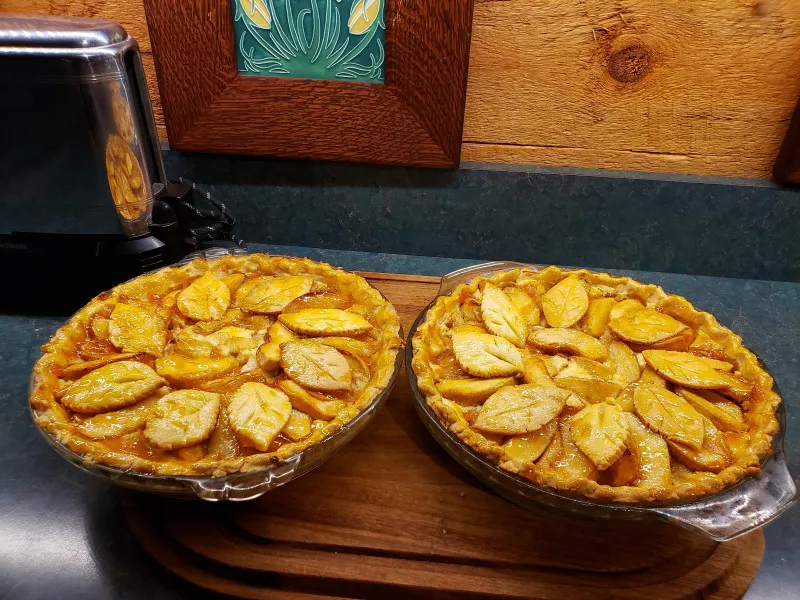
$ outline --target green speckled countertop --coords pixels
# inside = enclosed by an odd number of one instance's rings
[[[50,449],[30,421],[27,398],[29,372],[39,353],[39,347],[64,321],[66,316],[0,315],[0,398],[4,414],[0,422],[0,451],[5,463],[0,475],[0,504],[3,508],[0,531],[0,597],[18,600],[38,598],[113,598],[159,600],[206,597],[204,593],[168,574],[139,548],[121,518],[119,490],[74,468]],[[800,284],[792,283],[629,271],[637,279],[657,283],[669,291],[686,296],[697,306],[716,315],[719,321],[743,336],[746,344],[762,358],[779,384],[787,409],[786,451],[794,475],[800,474],[800,434],[797,429],[800,395]],[[766,528],[766,552],[762,568],[745,598],[751,600],[796,599],[800,585],[800,508],[795,507]],[[440,275],[479,261],[329,250],[294,247],[253,245],[251,249],[291,255],[303,255],[354,270]]]

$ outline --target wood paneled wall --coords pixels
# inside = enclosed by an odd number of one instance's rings
[[[800,0],[476,0],[462,159],[470,160],[747,177],[768,177],[800,93]],[[119,21],[140,43],[160,134],[166,137],[142,0],[0,0],[0,10],[104,17]]]

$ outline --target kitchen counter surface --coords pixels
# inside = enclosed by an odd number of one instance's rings
[[[0,597],[14,600],[71,598],[164,600],[207,597],[201,592],[171,575],[141,550],[121,517],[121,491],[76,469],[50,449],[30,421],[27,399],[29,373],[42,345],[67,316],[0,315],[0,400],[4,417],[0,421],[0,455],[4,461],[0,477]],[[796,480],[800,470],[800,341],[800,284],[629,271],[630,276],[662,285],[667,290],[683,295],[743,336],[747,345],[762,357],[778,382],[787,408],[787,453]],[[766,529],[766,552],[761,570],[745,599],[754,600],[795,597],[800,585],[800,508],[794,507]],[[251,249],[309,256],[355,270],[441,275],[477,261],[274,246],[255,246]]]

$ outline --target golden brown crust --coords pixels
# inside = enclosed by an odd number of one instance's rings
[[[775,412],[781,401],[774,389],[772,377],[763,369],[755,355],[744,346],[741,337],[719,324],[714,316],[696,309],[683,297],[667,294],[659,286],[641,283],[629,278],[582,270],[564,270],[552,266],[541,270],[517,269],[499,272],[487,277],[478,277],[466,284],[461,284],[450,294],[437,298],[417,330],[413,340],[413,369],[417,377],[419,389],[440,421],[453,434],[490,462],[509,472],[521,475],[536,484],[594,500],[628,503],[669,503],[688,500],[718,492],[747,476],[759,474],[759,461],[771,452],[771,440],[779,427]],[[485,284],[489,283],[502,288],[525,281],[527,285],[541,285],[543,290],[549,288],[569,275],[575,275],[589,285],[591,297],[634,298],[646,306],[673,317],[697,331],[701,330],[718,345],[722,355],[732,362],[738,375],[754,385],[752,396],[741,405],[749,427],[749,442],[746,448],[738,450],[732,463],[719,473],[693,472],[680,466],[674,470],[672,484],[666,487],[638,487],[634,485],[606,485],[585,477],[566,479],[550,468],[510,455],[498,441],[475,430],[456,411],[454,404],[443,398],[435,386],[438,380],[434,358],[446,345],[447,328],[459,320],[454,317],[464,301],[474,297]]]
[[[308,259],[254,254],[222,257],[208,260],[198,258],[182,266],[166,268],[124,283],[96,297],[81,309],[42,346],[43,354],[33,369],[31,401],[35,423],[74,452],[83,455],[86,461],[139,472],[163,475],[208,475],[219,476],[240,471],[252,471],[279,462],[312,446],[335,432],[365,409],[389,384],[394,373],[397,354],[402,344],[399,317],[390,303],[360,276]],[[357,303],[370,308],[370,317],[375,325],[374,342],[379,349],[374,359],[369,380],[349,399],[345,408],[329,421],[318,423],[308,438],[298,442],[288,441],[272,452],[260,452],[223,460],[203,459],[193,462],[182,460],[152,460],[131,452],[119,451],[100,441],[87,438],[78,432],[72,413],[57,401],[59,387],[63,385],[58,375],[63,368],[80,360],[76,356],[79,343],[85,336],[95,314],[112,309],[120,299],[158,303],[183,289],[192,281],[203,275],[208,270],[220,277],[236,273],[266,275],[308,275],[320,282],[335,286],[341,293],[349,295]]]

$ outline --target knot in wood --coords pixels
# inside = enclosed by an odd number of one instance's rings
[[[650,71],[650,58],[647,50],[644,46],[638,45],[633,45],[622,49],[611,55],[608,62],[608,71],[612,78],[620,82],[627,83],[631,83],[641,79]]]

